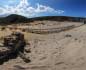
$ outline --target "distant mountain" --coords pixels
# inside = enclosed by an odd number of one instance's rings
[[[5,17],[1,17],[0,20],[0,24],[4,24],[4,23],[8,24],[17,23],[23,23],[28,22],[28,18],[25,17],[20,15],[13,14]]]
[[[79,17],[75,17],[63,16],[45,16],[41,17],[36,17],[31,19],[34,20],[50,20],[53,21],[51,20],[60,21],[64,21],[75,20],[82,19]]]
[[[85,18],[78,17],[74,17],[64,16],[46,16],[42,17],[28,18],[20,15],[12,14],[10,15],[9,15],[5,17],[0,17],[0,24],[3,24],[1,25],[5,24],[9,24],[16,23],[14,24],[20,23],[24,23],[36,21],[41,20],[47,20],[54,21],[52,20],[57,21],[67,21],[78,22],[82,22]]]

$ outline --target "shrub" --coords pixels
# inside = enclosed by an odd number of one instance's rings
[[[5,27],[3,27],[2,26],[1,31],[5,30]]]

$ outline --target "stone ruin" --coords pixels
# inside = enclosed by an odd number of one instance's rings
[[[2,45],[0,45],[0,64],[3,64],[3,62],[8,61],[9,59],[16,58],[19,54],[21,58],[26,62],[30,62],[30,60],[29,59],[25,57],[24,52],[24,47],[26,46],[26,42],[24,38],[24,34],[23,34],[19,32],[14,32],[16,33],[12,33],[12,34],[5,37],[4,37]]]

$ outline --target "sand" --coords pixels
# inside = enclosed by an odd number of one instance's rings
[[[17,59],[12,59],[6,62],[2,65],[0,65],[0,70],[86,70],[86,43],[85,44],[86,40],[86,25],[84,25],[79,27],[78,27],[70,30],[61,32],[59,33],[55,33],[42,35],[38,34],[28,33],[24,32],[26,40],[30,43],[30,46],[27,45],[27,49],[31,48],[31,53],[25,53],[28,58],[30,58],[31,62],[29,63],[22,62],[24,61],[19,57],[15,58]],[[7,35],[4,32],[0,31],[0,33],[1,35]],[[11,33],[9,30],[9,34]],[[1,33],[4,33],[2,34]]]

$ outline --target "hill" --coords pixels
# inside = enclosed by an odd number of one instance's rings
[[[58,21],[66,21],[79,22],[83,21],[85,18],[78,17],[74,17],[64,16],[45,16],[41,17],[29,18],[19,15],[13,14],[10,15],[5,17],[0,17],[0,24],[3,24],[1,25],[6,24],[8,24],[17,23],[15,24],[20,23],[26,23],[36,21],[42,20],[40,21],[45,20]]]
[[[1,17],[0,20],[0,24],[5,24],[3,23],[7,24],[18,23],[22,23],[23,22],[24,23],[28,21],[28,18],[25,17],[20,15],[13,14],[11,15],[10,15],[6,17]]]

